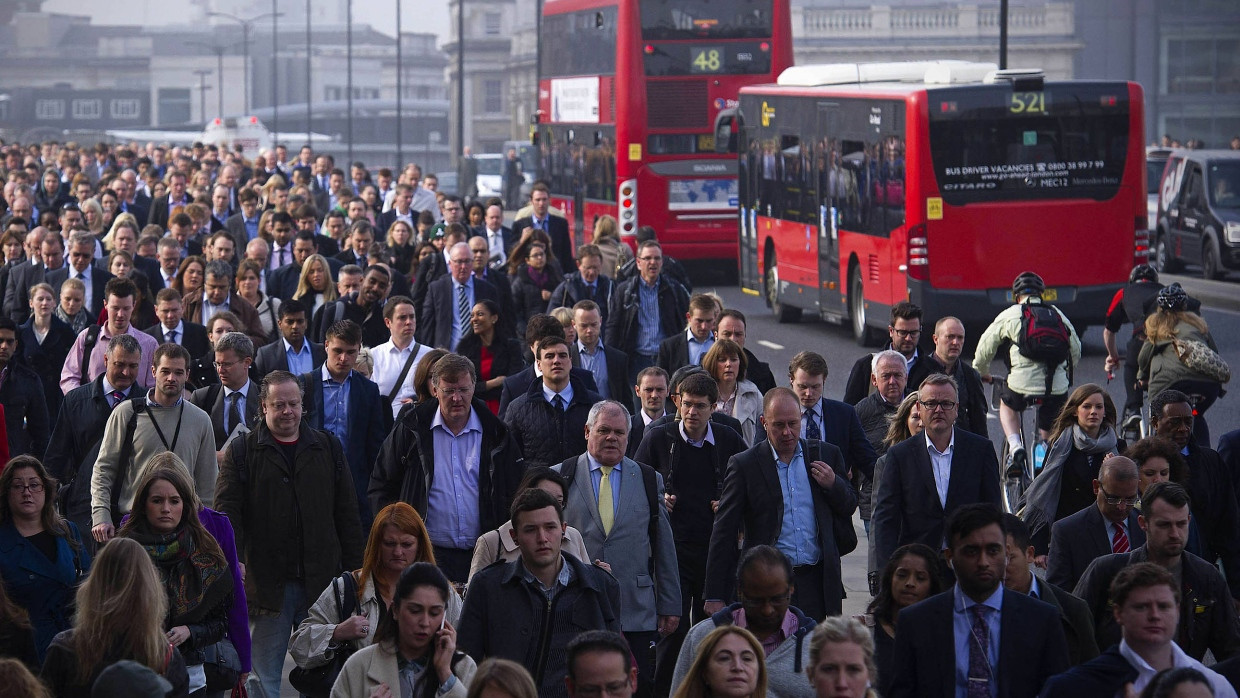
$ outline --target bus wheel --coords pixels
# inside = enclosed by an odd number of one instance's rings
[[[780,285],[776,260],[773,251],[766,256],[767,264],[765,279],[767,302],[779,323],[790,323],[799,322],[801,315],[801,309],[783,304],[779,299],[779,291]]]
[[[878,346],[882,338],[876,329],[867,325],[863,284],[859,270],[854,268],[851,273],[849,285],[849,308],[854,339],[858,345],[863,347]]]

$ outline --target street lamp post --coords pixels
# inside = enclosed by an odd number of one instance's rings
[[[273,111],[273,118],[272,129],[275,135],[279,133],[279,115],[278,106],[279,102],[278,87],[278,51],[280,43],[278,37],[278,18],[283,14],[278,11],[278,0],[272,0],[271,20],[272,24],[272,39],[271,48],[272,52],[271,67],[271,100]],[[278,143],[278,137],[273,136],[275,143]]]
[[[223,85],[224,77],[224,64],[223,60],[224,54],[230,47],[213,43],[197,42],[189,42],[189,43],[212,51],[217,56],[216,82],[217,96],[217,117],[222,118],[224,113],[223,99],[224,89]]]
[[[402,61],[402,47],[401,10],[402,0],[395,0],[396,30],[396,156],[396,168],[398,172],[403,160],[403,131],[402,118],[403,114],[402,103],[403,84]]]
[[[206,83],[205,77],[213,72],[210,70],[200,69],[194,71],[194,75],[198,77],[199,84],[200,100],[199,104],[200,108],[200,121],[207,122],[206,111],[206,91],[211,88]]]
[[[312,123],[312,112],[311,108],[312,94],[312,35],[311,0],[306,0],[306,72],[306,144],[311,143]]]
[[[353,90],[353,76],[352,63],[353,55],[352,36],[353,4],[352,0],[346,0],[347,10],[346,32],[347,50],[347,111],[346,118],[347,124],[348,158],[350,165],[353,161],[353,110],[352,106]]]
[[[209,11],[206,16],[220,18],[234,21],[242,27],[243,35],[244,71],[244,110],[247,114],[250,110],[250,44],[249,37],[251,27],[260,21],[280,13],[265,13],[246,20],[229,13],[214,11]]]

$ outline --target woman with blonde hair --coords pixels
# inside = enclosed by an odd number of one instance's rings
[[[1212,350],[1217,356],[1218,349],[1204,319],[1190,309],[1188,296],[1179,283],[1173,283],[1159,291],[1157,298],[1158,310],[1144,321],[1146,340],[1138,356],[1138,382],[1146,389],[1149,396],[1155,396],[1167,389],[1173,388],[1190,395],[1202,395],[1201,399],[1194,405],[1193,439],[1200,445],[1208,447],[1211,443],[1208,426],[1204,417],[1205,412],[1221,395],[1221,384],[1217,378],[1202,373],[1188,366],[1181,357],[1181,351],[1196,345]]]
[[[746,629],[733,624],[719,626],[707,635],[697,647],[694,661],[673,698],[765,698],[767,694],[767,672],[765,664],[765,653],[757,639]]]
[[[332,283],[330,267],[325,257],[319,254],[312,254],[303,262],[297,286],[293,298],[306,306],[307,310],[307,316],[313,316],[316,310],[326,304],[337,300],[336,285]]]
[[[824,619],[814,630],[810,643],[810,661],[806,674],[817,698],[876,698],[876,694],[870,686],[878,682],[878,676],[874,658],[874,645],[869,631],[857,620],[840,616],[832,616]]]
[[[602,257],[601,273],[610,278],[616,278],[618,270],[633,257],[632,250],[620,240],[617,220],[612,215],[603,215],[596,220],[593,232],[592,243],[599,247]]]
[[[47,399],[48,416],[56,418],[64,395],[59,389],[59,377],[76,337],[71,326],[56,316],[57,297],[52,287],[45,282],[31,286],[29,294],[31,315],[19,328],[17,353],[42,380]]]
[[[260,191],[261,207],[266,210],[267,209],[281,211],[285,210],[285,206],[287,199],[287,185],[285,179],[281,176],[276,174],[270,176],[262,186]]]
[[[79,207],[82,213],[87,228],[93,235],[98,236],[103,233],[104,219],[104,213],[101,205],[96,199],[90,198],[80,203]]]
[[[172,696],[182,698],[188,695],[189,679],[184,660],[165,634],[164,624],[169,605],[159,574],[143,546],[132,539],[117,537],[102,548],[89,575],[77,591],[75,625],[53,638],[40,674],[41,678],[57,698],[89,698],[94,680],[108,666],[122,659],[132,660],[165,677],[173,686]]]
[[[168,639],[177,647],[185,662],[190,678],[190,693],[208,688],[204,666],[205,650],[221,640],[230,629],[229,615],[236,591],[234,570],[240,572],[235,557],[230,562],[218,540],[203,524],[205,509],[198,498],[184,462],[174,453],[166,452],[149,459],[146,473],[136,485],[133,509],[117,531],[117,536],[134,540],[142,545],[156,567],[169,601],[165,623]],[[219,536],[233,541],[233,532],[225,516],[210,512],[225,528]],[[220,691],[225,687],[210,687]]]
[[[355,651],[372,644],[379,620],[387,614],[392,605],[397,581],[407,567],[418,562],[435,564],[432,546],[424,522],[413,507],[404,502],[395,502],[380,510],[371,527],[361,568],[337,577],[319,596],[309,610],[309,614],[293,633],[289,646],[289,652],[298,666],[304,669],[311,669],[329,662],[342,644],[349,643]],[[463,603],[455,591],[450,589],[445,615],[449,623],[456,623]],[[353,610],[341,619],[336,599],[341,598],[343,608]]]
[[[0,661],[0,686],[4,686],[8,695],[17,696],[24,698],[50,698],[46,688],[31,671],[31,667],[14,658],[4,656]]]
[[[538,698],[536,687],[531,676],[525,667],[513,661],[494,657],[484,660],[478,667],[472,678],[466,698]]]
[[[141,227],[134,214],[128,212],[124,212],[117,215],[113,221],[106,235],[102,238],[101,242],[106,250],[110,251],[115,249],[114,242],[116,231],[121,228],[127,228],[133,231],[135,241],[141,237]]]
[[[410,223],[403,220],[395,220],[386,231],[385,241],[386,257],[394,270],[403,275],[407,275],[410,269],[414,268],[417,244],[414,238],[414,230]]]

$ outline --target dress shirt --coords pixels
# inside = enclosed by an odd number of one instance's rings
[[[657,355],[662,331],[658,299],[659,284],[657,278],[654,284],[648,284],[638,276],[637,283],[640,303],[639,307],[636,349],[637,353],[652,356]]]
[[[1236,691],[1222,676],[1186,654],[1176,643],[1172,641],[1171,646],[1173,668],[1187,667],[1195,669],[1203,674],[1209,683],[1215,698],[1233,698],[1237,695]],[[1134,693],[1140,693],[1158,672],[1130,647],[1125,640],[1121,640],[1118,651],[1139,674],[1132,685]],[[1122,690],[1117,693],[1117,698],[1122,698],[1126,694]]]
[[[948,446],[945,451],[940,452],[930,439],[927,432],[925,436],[928,452],[932,467],[932,473],[941,506],[945,508],[948,491],[954,446],[954,429]]]
[[[1133,547],[1131,543],[1131,537],[1127,525],[1127,518],[1125,521],[1118,524],[1109,520],[1104,518],[1104,523],[1106,531],[1108,547],[1113,545],[1115,530],[1117,526],[1122,529],[1129,540],[1130,549]]]
[[[688,341],[688,356],[690,365],[700,365],[702,357],[711,347],[715,341],[715,337],[713,332],[709,335],[707,339],[702,341],[698,341],[693,334],[691,330],[686,329],[686,334]]]
[[[244,385],[238,390],[232,390],[223,385],[225,423],[226,431],[229,435],[236,428],[236,424],[227,424],[226,420],[232,398],[232,394],[236,393],[240,395],[237,400],[238,410],[243,422],[246,418],[247,396],[252,382],[248,378]]]
[[[609,477],[609,482],[611,486],[613,506],[617,517],[621,515],[619,507],[622,475],[623,459],[615,465]],[[587,457],[595,500],[596,510],[598,502],[603,466],[591,455],[587,453]]]
[[[486,229],[486,238],[488,243],[490,262],[502,265],[507,263],[507,256],[505,248],[505,244],[501,230],[494,230]]]
[[[393,417],[397,416],[406,399],[415,397],[416,392],[414,382],[415,371],[411,367],[402,386],[394,386],[410,355],[414,356],[414,367],[432,349],[413,340],[403,349],[398,348],[392,340],[376,346],[371,352],[373,366],[372,379],[377,384],[381,395],[392,395],[391,406]]]
[[[475,289],[472,275],[463,285],[452,277],[452,289],[451,308],[452,324],[451,347],[456,347],[468,326],[463,326],[458,311],[458,301],[461,288],[464,286],[469,307],[471,311],[475,303]]]
[[[715,446],[715,440],[710,422],[708,420],[706,431],[702,439],[698,441],[691,440],[684,427],[683,421],[678,421],[678,428],[681,436],[688,445],[697,448],[701,448],[708,443]]]
[[[216,313],[224,311],[230,311],[229,298],[227,295],[224,303],[217,305],[212,304],[208,301],[206,293],[204,291],[202,305],[202,313],[201,317],[204,324],[208,322]]]
[[[760,642],[766,656],[770,655],[782,642],[796,633],[800,624],[797,616],[789,610],[785,614],[779,630],[773,633]],[[739,608],[732,612],[733,624],[739,627],[748,629],[747,617],[743,608]]]
[[[285,252],[283,263],[286,264],[294,262],[292,242],[282,247],[272,241],[269,259],[269,268],[273,271],[278,269],[282,266],[281,261],[281,251]]]
[[[564,388],[558,393],[549,388],[544,381],[542,388],[543,394],[548,403],[554,405],[554,401],[557,393],[563,401],[564,410],[571,402],[574,394],[571,382],[566,384]]]
[[[321,368],[321,376],[323,384],[323,428],[337,436],[341,443],[347,445],[348,441],[348,407],[351,388],[349,378],[352,372],[342,382],[338,382],[333,379],[325,363]]]
[[[175,271],[171,274],[167,273],[161,266],[160,273],[165,287],[171,287],[173,282],[175,278]]]
[[[105,373],[107,344],[113,337],[106,322],[100,330],[99,338],[89,357],[83,357],[85,331],[79,333],[66,359],[61,375],[61,388],[67,395],[68,391]],[[158,340],[131,325],[125,332],[137,340],[141,349],[141,357],[137,373],[137,385],[144,386],[151,381],[152,356],[159,344]],[[78,383],[82,373],[82,364],[85,359],[88,367],[84,382]]]
[[[170,332],[175,332],[174,338],[174,343],[181,345],[183,345],[184,336],[184,324],[183,320],[179,320],[176,326],[170,329],[161,324],[160,326],[160,330],[163,336],[160,341],[162,343],[167,341]],[[195,358],[199,357],[191,357]]]
[[[449,548],[471,549],[480,535],[479,500],[479,481],[482,426],[477,413],[471,409],[470,416],[460,434],[453,434],[443,421],[442,412],[437,409],[432,424],[433,447],[435,455],[433,477],[428,494],[426,525],[432,543]]]
[[[92,277],[92,269],[93,265],[88,265],[84,271],[80,272],[70,265],[68,269],[70,278],[81,279],[85,287],[84,303],[84,307],[90,310],[92,307],[93,296]]]
[[[582,342],[578,340],[578,347],[582,368],[592,373],[600,396],[604,399],[611,399],[608,388],[608,371],[605,352],[601,342],[597,342],[593,351],[588,350]]]
[[[812,418],[819,428],[819,438],[825,441],[825,423],[821,411],[821,399],[819,399],[812,408],[805,409],[802,414],[801,438],[808,438],[808,433],[809,419]]]
[[[971,609],[978,603],[965,595],[958,585],[953,587],[953,636],[955,651],[955,698],[967,698],[967,692],[969,665],[969,648],[970,638],[973,632],[974,614]],[[997,696],[998,682],[997,670],[999,660],[1001,611],[1004,588],[1001,582],[995,592],[981,604],[991,609],[985,617],[989,633],[988,652],[988,661],[991,677],[988,687],[991,696]]]
[[[313,367],[313,357],[309,341],[303,338],[302,345],[300,351],[295,351],[287,340],[282,338],[283,343],[288,364],[288,370],[295,375],[299,375],[311,371]]]
[[[569,586],[574,578],[571,565],[563,560],[563,553],[561,553],[561,569],[550,587],[545,586],[535,575],[526,568],[522,560],[518,558],[517,563],[523,579],[527,583],[532,585],[542,593],[548,602],[552,601],[559,592]]]
[[[651,422],[657,419],[659,419],[667,415],[666,410],[662,413],[653,418],[649,416],[644,409],[638,411],[642,418],[643,422],[643,426],[648,427]]]
[[[259,221],[258,217],[250,218],[246,218],[243,213],[243,222],[247,236],[247,242],[252,240],[258,237],[258,227]]]
[[[906,377],[910,371],[911,372],[913,365],[919,357],[919,348],[915,347],[914,352],[911,358],[906,358]]]
[[[113,408],[121,401],[129,397],[129,393],[132,387],[121,391],[122,396],[120,400],[115,400],[111,394],[119,390],[109,383],[105,374],[105,376],[102,382],[102,389],[110,406]]]
[[[1043,600],[1043,591],[1036,574],[1031,575],[1031,584],[1028,596],[1039,600]]]
[[[821,559],[821,553],[817,538],[817,522],[815,517],[812,490],[800,443],[790,462],[781,461],[773,446],[769,446],[776,463],[777,474],[785,503],[780,534],[774,546],[786,555],[794,566],[817,564]]]

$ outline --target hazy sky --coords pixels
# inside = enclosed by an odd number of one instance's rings
[[[91,16],[94,22],[100,24],[139,24],[147,26],[178,22],[178,18],[191,14],[193,10],[189,0],[45,0],[43,11]],[[405,0],[402,17],[404,31],[437,33],[442,40],[446,37],[449,23],[448,4],[440,0]],[[355,0],[353,7],[354,22],[370,24],[380,31],[391,34],[386,28],[394,19],[395,0]],[[268,6],[260,0],[255,0],[255,7]]]

